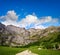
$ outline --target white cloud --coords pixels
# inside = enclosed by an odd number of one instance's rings
[[[52,21],[52,17],[51,16],[47,16],[45,17],[41,17],[40,22],[43,23]]]
[[[33,22],[34,25],[32,27],[37,29],[37,28],[40,29],[38,28],[42,29],[47,28],[42,25],[44,23],[53,22],[57,22],[58,20],[59,19],[54,19],[50,16],[41,17],[39,18],[35,15],[28,15],[24,18],[18,22],[17,21],[19,17],[19,14],[18,16],[14,10],[11,11],[8,11],[6,15],[4,16],[0,16],[0,20],[4,20],[4,22],[2,22],[3,24],[8,25],[14,25],[19,27],[23,27],[27,28],[25,27],[30,26]],[[31,27],[30,27],[30,28],[31,28]]]
[[[39,20],[37,16],[33,15],[28,15],[23,19],[22,19],[20,23],[25,24],[25,23],[28,24],[35,23],[36,24],[40,24],[53,21],[52,17],[51,16],[41,17]]]
[[[16,21],[18,18],[18,14],[17,16],[15,12],[14,11],[14,10],[10,11],[9,10],[5,16],[1,16],[0,19],[3,19],[9,21],[7,20]]]
[[[20,23],[25,24],[25,23],[28,24],[34,23],[39,19],[35,16],[31,15],[27,15],[24,19],[22,19]]]
[[[8,25],[13,25],[19,27],[19,23],[15,21],[8,20],[8,21],[1,22],[7,26]]]
[[[18,18],[18,14],[17,16],[14,10],[10,11],[9,10],[5,16],[1,16],[0,19],[5,21],[1,22],[6,25],[12,25],[19,26],[17,22]]]
[[[10,11],[8,11],[6,16],[4,17],[8,20],[15,21],[18,19],[18,15],[16,15],[16,12],[15,14],[14,10]]]
[[[25,18],[20,21],[21,27],[25,27],[29,25],[30,26],[33,22],[34,26],[29,28],[37,28],[35,29],[40,28],[42,29],[47,28],[45,27],[41,24],[51,22],[57,22],[59,20],[55,19],[54,20],[51,16],[41,17],[39,20],[37,16],[33,15],[27,15]]]
[[[38,25],[33,28],[38,29],[44,29],[47,28],[42,25]]]

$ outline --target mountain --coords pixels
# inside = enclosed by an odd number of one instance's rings
[[[36,40],[33,41],[33,39],[30,39],[30,32],[24,28],[21,28],[11,25],[6,26],[2,24],[0,26],[0,45],[4,45],[15,46],[27,45],[28,44],[31,42],[35,42]]]
[[[56,36],[56,40],[58,36],[57,34],[60,32],[60,27],[58,27],[52,26],[45,29],[36,29],[32,28],[28,30],[27,30],[24,28],[22,28],[11,25],[6,26],[1,23],[0,24],[0,45],[14,46],[22,46],[30,44],[28,43],[33,43],[39,41],[41,44],[43,41],[49,39],[54,39],[55,38],[54,35],[57,35]],[[52,34],[53,36],[51,36]],[[56,34],[54,34],[54,33],[55,33]],[[60,39],[59,38],[59,40],[60,40]],[[59,41],[58,40],[58,42],[59,42]],[[42,42],[41,42],[41,41],[42,41]]]

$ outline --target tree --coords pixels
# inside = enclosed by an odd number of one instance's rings
[[[57,50],[59,47],[59,46],[56,42],[55,47]]]

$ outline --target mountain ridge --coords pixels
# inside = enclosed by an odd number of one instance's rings
[[[56,27],[52,26],[45,29],[36,29],[32,28],[28,30],[27,30],[24,28],[22,28],[11,25],[6,26],[1,23],[0,24],[0,45],[4,45],[15,46],[22,46],[30,44],[28,43],[33,43],[37,41],[41,38],[48,35],[49,33],[60,32],[60,26],[58,27]]]

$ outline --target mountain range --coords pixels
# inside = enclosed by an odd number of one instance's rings
[[[28,43],[33,43],[38,41],[42,42],[40,41],[44,42],[43,41],[51,40],[49,41],[53,42],[52,39],[56,40],[58,36],[60,34],[60,25],[59,27],[51,26],[45,29],[37,29],[31,28],[27,30],[24,28],[17,27],[12,25],[5,26],[4,24],[0,23],[0,45],[14,46],[22,46],[30,44]],[[57,37],[52,37],[55,36],[56,36],[56,34],[57,36]],[[57,34],[55,33],[59,33],[58,35]],[[56,43],[58,41],[57,39]],[[60,38],[58,38],[59,39],[60,41]],[[52,35],[52,34],[53,34],[54,35]],[[59,41],[59,43],[60,43],[60,42]]]

